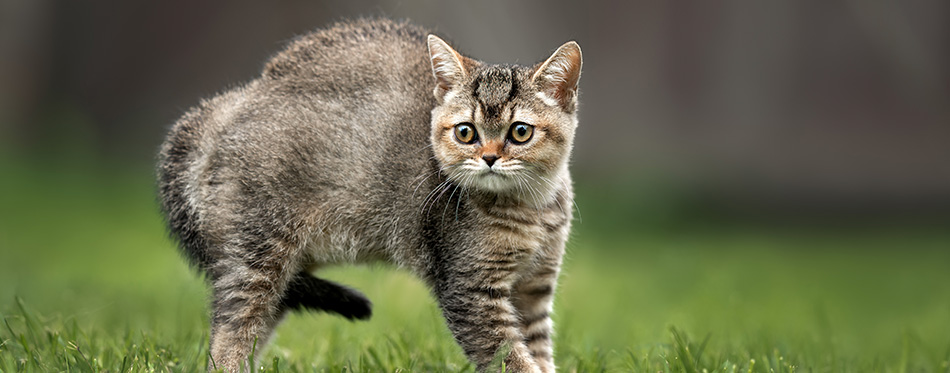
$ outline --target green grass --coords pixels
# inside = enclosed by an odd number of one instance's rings
[[[561,371],[718,372],[950,372],[950,231],[906,228],[795,230],[725,227],[681,228],[661,231],[620,229],[628,222],[582,186],[579,201],[583,217],[570,244],[556,303],[556,359]],[[0,371],[74,371],[87,372],[164,371],[202,371],[207,360],[207,316],[205,283],[185,265],[164,233],[147,171],[134,173],[57,170],[3,164],[0,199]],[[373,320],[353,323],[326,315],[306,314],[290,316],[256,365],[267,371],[369,372],[386,371],[473,371],[453,341],[431,296],[421,283],[408,274],[383,267],[344,267],[327,270],[323,275],[363,290],[374,302]]]

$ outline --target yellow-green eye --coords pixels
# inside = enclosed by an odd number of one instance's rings
[[[470,144],[474,143],[477,138],[475,128],[469,123],[462,123],[455,126],[454,131],[455,136],[458,141],[465,144]]]
[[[530,140],[533,134],[534,127],[528,124],[521,122],[515,122],[511,127],[509,136],[510,140],[516,144],[522,144]]]

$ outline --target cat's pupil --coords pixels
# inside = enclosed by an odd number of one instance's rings
[[[527,132],[527,129],[524,127],[526,126],[518,126],[516,130],[517,131],[519,136],[525,136]]]

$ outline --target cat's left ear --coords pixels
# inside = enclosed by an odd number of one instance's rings
[[[439,37],[430,34],[428,37],[428,46],[432,70],[436,81],[436,86],[434,90],[434,95],[441,104],[446,93],[463,81],[467,74],[464,64],[465,57],[462,56]]]
[[[544,62],[537,67],[532,77],[532,81],[538,85],[545,102],[559,106],[567,112],[572,112],[576,109],[578,84],[581,73],[582,59],[581,49],[575,41],[569,41],[560,47]]]

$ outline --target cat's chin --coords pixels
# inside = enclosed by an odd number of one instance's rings
[[[499,193],[513,192],[517,187],[517,182],[513,177],[493,172],[485,172],[475,177],[472,183],[475,188],[486,192]]]

